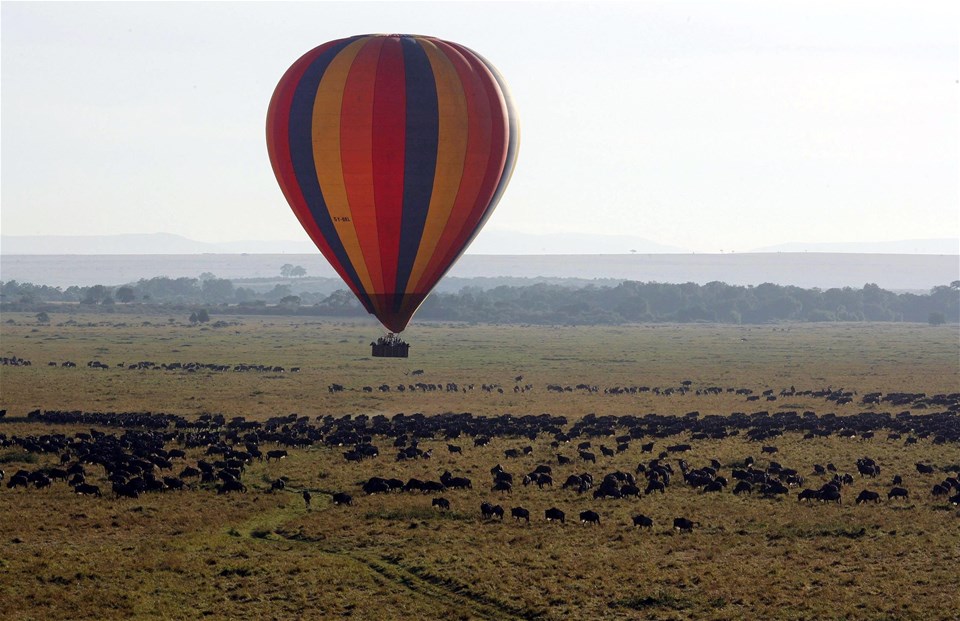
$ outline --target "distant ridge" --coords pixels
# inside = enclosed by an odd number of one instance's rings
[[[924,254],[955,255],[960,254],[960,239],[942,238],[940,239],[919,239],[882,242],[828,242],[814,243],[796,242],[758,248],[750,252],[814,252],[837,253],[884,254]]]
[[[196,241],[178,235],[166,233],[130,234],[86,236],[0,236],[0,253],[7,255],[167,255],[190,254],[282,254],[286,253],[301,254],[316,252],[315,246],[308,240],[284,241],[272,241],[252,240],[217,243]]]
[[[277,241],[249,240],[217,243],[197,241],[178,235],[166,233],[91,236],[0,236],[0,253],[7,255],[90,255],[145,254],[154,255],[177,254],[305,254],[318,251],[309,239]],[[541,235],[491,230],[480,234],[468,250],[470,254],[524,255],[559,254],[629,254],[633,252],[641,254],[688,253],[686,249],[661,244],[642,238],[624,235],[556,234]]]
[[[226,242],[203,242],[168,233],[88,236],[0,235],[0,252],[4,255],[169,255],[192,254],[309,254],[318,252],[310,239],[269,241],[265,240],[246,240]],[[627,235],[599,235],[583,233],[534,234],[495,230],[482,231],[467,251],[470,255],[597,255],[662,254],[691,254],[692,250],[658,243],[644,238]],[[802,252],[876,254],[921,254],[960,255],[960,239],[942,238],[888,241],[884,242],[794,242],[748,250],[755,253]]]

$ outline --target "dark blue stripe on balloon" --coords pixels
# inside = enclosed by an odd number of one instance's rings
[[[291,161],[300,190],[317,226],[354,286],[360,292],[361,300],[368,312],[373,312],[373,306],[343,246],[330,215],[317,178],[313,149],[312,124],[313,109],[318,86],[331,61],[345,47],[359,37],[351,37],[332,47],[316,58],[306,70],[298,83],[291,102],[289,130]]]
[[[396,285],[398,295],[394,298],[395,310],[399,310],[419,248],[430,203],[436,170],[439,130],[438,99],[434,74],[426,53],[415,39],[404,36],[401,40],[403,46],[406,98],[405,152],[403,205]]]

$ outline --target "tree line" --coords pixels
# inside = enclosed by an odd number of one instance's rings
[[[755,286],[730,285],[720,282],[681,284],[633,281],[588,283],[577,281],[570,285],[551,283],[485,288],[467,285],[455,293],[434,292],[416,314],[419,319],[487,323],[557,325],[609,325],[650,322],[756,324],[775,322],[907,322],[960,323],[960,281],[936,287],[924,294],[891,292],[869,283],[860,288],[807,289],[766,283]],[[290,284],[275,284],[272,289],[259,292],[213,276],[201,279],[157,277],[118,287],[103,286],[58,288],[14,281],[0,282],[0,306],[3,310],[50,311],[45,305],[69,303],[90,309],[112,309],[131,305],[203,309],[212,314],[281,314],[349,317],[367,315],[352,293],[344,289],[327,294],[305,291],[294,293]]]

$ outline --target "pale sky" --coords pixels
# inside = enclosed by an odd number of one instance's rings
[[[955,2],[816,1],[780,2],[766,0],[677,2],[212,2],[2,2],[0,231],[6,235],[93,235],[168,232],[203,241],[307,239],[276,185],[265,147],[265,114],[276,82],[299,55],[324,42],[362,33],[386,32],[430,35],[465,44],[497,66],[510,86],[520,118],[521,144],[513,180],[486,229],[535,233],[581,232],[632,235],[700,252],[741,251],[788,242],[882,241],[960,236],[960,96],[960,13]]]

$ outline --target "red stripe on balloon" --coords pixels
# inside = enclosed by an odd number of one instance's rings
[[[398,262],[403,204],[403,195],[406,113],[405,73],[402,48],[399,38],[390,36],[384,42],[377,68],[374,92],[372,150],[374,188],[383,280],[387,293],[392,293],[395,287]]]
[[[352,218],[363,257],[374,288],[370,295],[381,294],[385,289],[375,204],[374,187],[368,181],[373,178],[373,155],[372,120],[374,113],[374,79],[384,38],[374,37],[362,47],[351,65],[344,88],[341,113],[341,165]]]

